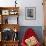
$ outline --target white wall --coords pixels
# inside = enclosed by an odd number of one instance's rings
[[[13,2],[16,0],[0,0],[0,6],[3,7],[7,7],[14,6],[15,3]]]
[[[21,9],[20,14],[20,19],[19,17],[20,22],[20,25],[25,26],[25,25],[28,26],[43,26],[43,11],[42,0],[31,0],[27,1],[29,0],[23,0],[25,1],[22,0],[20,1],[19,1],[21,5],[20,11]],[[25,20],[25,7],[36,7],[36,20]]]
[[[20,6],[19,15],[20,15],[19,18],[19,24],[22,26],[43,26],[43,11],[42,0],[17,0],[18,4],[19,8]],[[36,20],[25,20],[25,7],[35,7],[36,9]],[[0,0],[0,6],[3,6],[1,7],[6,6],[6,7],[9,6],[15,6],[15,3],[14,2],[15,0]]]

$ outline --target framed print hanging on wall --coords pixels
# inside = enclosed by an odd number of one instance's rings
[[[26,7],[25,10],[25,19],[28,20],[35,20],[36,18],[36,8],[34,7]]]

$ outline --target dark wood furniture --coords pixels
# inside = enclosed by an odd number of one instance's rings
[[[18,46],[18,41],[6,41],[1,43],[4,44],[1,46]]]
[[[19,40],[15,40],[14,42],[14,40],[10,40],[6,41],[7,40],[2,40],[2,33],[5,28],[8,28],[14,31],[15,32],[18,32],[19,30],[18,18],[19,16],[19,7],[0,7],[0,28],[1,36],[0,40],[1,38],[0,45],[1,46],[18,46],[18,44]],[[17,20],[15,24],[9,24],[7,16],[8,18],[9,16],[13,16],[16,17],[17,16],[16,20],[17,18]],[[6,18],[6,19],[5,20],[5,18]],[[15,30],[16,28],[16,31]]]

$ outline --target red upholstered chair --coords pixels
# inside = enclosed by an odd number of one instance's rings
[[[24,41],[27,39],[33,36],[37,39],[37,35],[36,34],[33,30],[32,28],[28,28],[25,33],[23,38],[22,39],[21,46],[27,46],[26,42]],[[41,46],[40,42],[37,40],[37,44],[33,46]]]

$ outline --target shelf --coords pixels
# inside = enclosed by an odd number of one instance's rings
[[[0,7],[0,14],[4,15],[17,15],[19,10],[19,7]],[[12,13],[13,13],[14,14],[12,14]]]
[[[13,41],[9,42],[2,42],[3,46],[18,46],[18,43],[20,42],[16,41],[15,42]]]
[[[12,10],[10,9],[16,9],[16,10],[20,8],[18,7],[0,7],[0,10],[8,10],[6,9],[10,10],[8,9]]]
[[[14,43],[12,42],[16,43],[14,42],[19,42],[19,40],[14,40],[16,41],[9,40],[11,41],[2,41],[5,43]]]
[[[0,7],[0,16],[2,17],[0,18],[0,24],[6,24],[7,23],[7,24],[12,24],[13,23],[13,24],[18,24],[18,16],[19,16],[19,7]],[[9,17],[11,17],[13,16],[16,17],[16,19],[15,18],[13,20],[11,18],[9,19]],[[14,23],[13,22],[14,21]],[[17,17],[16,16],[17,16]],[[15,19],[15,20],[14,20]],[[11,22],[10,21],[11,21]]]
[[[0,24],[1,30],[1,31],[6,28],[12,29],[14,31],[15,28],[18,32],[19,30],[19,24]]]
[[[14,16],[12,15],[10,16],[2,16],[2,20],[1,23],[3,24],[7,24],[5,23],[10,24],[18,24],[18,16]]]
[[[0,24],[0,32],[1,32],[0,35],[1,38],[0,39],[1,41],[0,42],[1,43],[0,46],[18,46],[19,39],[18,39],[18,31],[19,31],[20,27],[18,23],[18,17],[19,17],[19,7],[0,7],[0,22],[1,24]],[[6,38],[6,36],[8,37]],[[14,22],[14,23],[13,22]],[[6,31],[6,32],[5,32]],[[13,32],[12,31],[13,31]],[[12,32],[12,33],[11,33]],[[5,33],[6,33],[6,34]],[[5,34],[5,35],[4,35]],[[6,38],[6,39],[5,38]],[[15,39],[15,40],[14,40]]]

